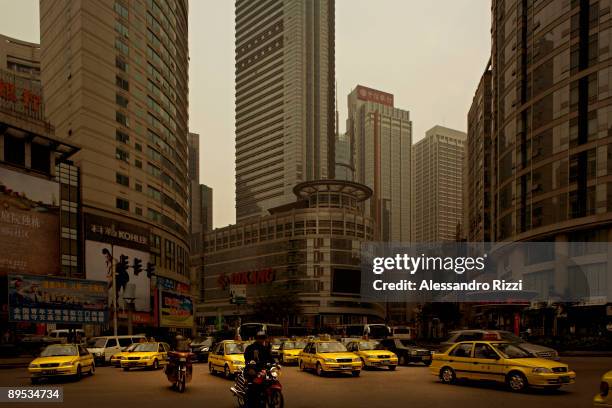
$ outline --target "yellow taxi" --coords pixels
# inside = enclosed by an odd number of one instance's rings
[[[170,349],[169,345],[167,343],[157,342],[146,342],[142,343],[138,343],[130,353],[125,353],[120,360],[120,364],[124,371],[128,371],[134,367],[151,369],[155,370],[168,363],[168,358],[167,354]]]
[[[355,377],[359,376],[362,367],[361,358],[354,353],[349,352],[343,344],[334,340],[315,340],[308,343],[298,356],[298,363],[301,370],[314,369],[316,374],[320,376],[327,372],[349,372]]]
[[[574,383],[576,378],[576,373],[570,370],[567,365],[556,361],[535,357],[530,353],[515,344],[501,341],[468,341],[458,343],[450,347],[446,352],[434,354],[430,368],[430,372],[441,379],[445,383],[452,383],[459,379],[484,380],[506,383],[512,391],[522,391],[530,386],[557,389],[564,385]]]
[[[612,407],[612,394],[610,394],[610,389],[612,385],[612,371],[609,371],[603,375],[602,380],[600,386],[600,391],[594,398],[594,407],[599,408]]]
[[[221,371],[227,379],[236,373],[244,369],[245,364],[244,353],[247,343],[239,341],[229,340],[224,340],[215,345],[209,355],[209,373],[214,374]]]
[[[386,367],[390,370],[395,370],[398,364],[398,358],[396,354],[390,351],[384,349],[380,342],[373,340],[355,340],[357,341],[352,341],[347,344],[347,350],[354,353],[360,357],[363,368]]]
[[[117,353],[111,356],[110,361],[111,365],[115,367],[120,367],[121,365],[121,359],[125,356],[133,351],[134,349],[139,343],[132,343],[131,345],[127,347],[124,351]]]
[[[299,355],[306,345],[306,341],[296,340],[291,340],[282,342],[279,349],[279,359],[282,364],[297,364],[298,362]]]
[[[54,344],[46,347],[42,352],[39,357],[33,360],[29,365],[28,370],[31,376],[31,383],[37,383],[40,378],[45,378],[59,376],[73,376],[78,379],[85,373],[93,375],[95,371],[95,367],[93,357],[85,348],[80,345],[72,344]]]

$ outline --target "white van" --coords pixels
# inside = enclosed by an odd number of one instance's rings
[[[49,332],[48,336],[61,343],[66,343],[68,338],[70,334],[70,329],[56,329]],[[84,330],[80,329],[74,329],[74,333],[84,342],[86,337]]]
[[[413,340],[415,334],[413,328],[408,326],[395,326],[391,328],[393,338],[394,337],[400,339]]]
[[[87,344],[87,349],[94,357],[96,364],[105,364],[110,362],[110,358],[115,354],[125,350],[129,346],[133,343],[141,342],[143,338],[146,342],[146,336],[143,334],[139,334],[135,335],[109,336],[101,336],[90,339]]]

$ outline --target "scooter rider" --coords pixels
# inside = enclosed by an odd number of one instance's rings
[[[255,342],[251,344],[245,349],[244,356],[246,365],[244,375],[248,383],[246,404],[248,408],[259,408],[259,395],[261,391],[260,387],[253,383],[253,381],[259,371],[266,367],[267,364],[274,363],[271,353],[271,346],[267,341],[267,334],[263,331],[259,331],[255,337]],[[256,363],[254,368],[252,362]]]

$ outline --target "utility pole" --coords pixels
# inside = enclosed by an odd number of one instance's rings
[[[115,338],[118,334],[117,310],[117,299],[116,276],[116,266],[114,254],[114,247],[115,246],[111,245],[111,255],[112,277],[113,303],[113,330]]]

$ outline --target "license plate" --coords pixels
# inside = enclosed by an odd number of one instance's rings
[[[569,383],[570,381],[570,377],[568,376],[562,376],[564,377],[560,377],[560,381],[563,383]]]
[[[341,368],[344,369],[349,369],[352,367],[349,365],[342,365]]]
[[[44,375],[49,375],[56,374],[57,370],[43,370],[42,373]]]
[[[389,364],[390,362],[390,360],[383,360],[382,359],[381,364]]]
[[[432,358],[429,356],[423,356],[422,359],[425,360],[429,360]]]

